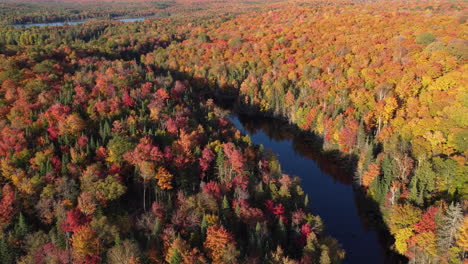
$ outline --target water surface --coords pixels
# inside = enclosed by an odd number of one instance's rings
[[[23,28],[36,26],[40,27],[51,26],[55,26],[72,25],[84,23],[88,21],[89,20],[84,20],[80,21],[58,22],[41,23],[25,24],[16,24],[12,25],[13,27],[18,28]],[[125,23],[140,21],[147,19],[146,17],[141,17],[139,18],[123,18],[115,19],[115,20],[124,22]]]
[[[271,118],[266,119],[259,117],[238,116],[233,114],[230,119],[236,127],[244,133],[250,135],[253,143],[262,145],[276,154],[281,165],[283,173],[301,177],[303,190],[309,195],[310,205],[314,214],[319,215],[325,224],[326,232],[338,240],[346,252],[346,257],[344,263],[373,264],[388,262],[384,260],[384,251],[379,242],[377,232],[369,230],[358,214],[358,205],[355,199],[356,193],[351,185],[353,172],[347,172],[335,166],[318,154],[318,149],[302,138],[284,127],[288,124]]]

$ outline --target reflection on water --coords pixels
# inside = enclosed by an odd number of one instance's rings
[[[18,28],[24,28],[38,26],[38,27],[53,26],[73,25],[78,24],[84,23],[87,21],[72,21],[68,22],[58,22],[42,23],[24,24],[17,24],[13,25],[13,27]]]
[[[261,131],[267,135],[271,139],[278,142],[283,141],[291,141],[294,152],[299,155],[314,161],[321,171],[332,177],[337,181],[343,184],[350,185],[353,183],[353,173],[338,165],[338,155],[333,155],[334,151],[326,154],[321,151],[322,139],[311,134],[306,136],[292,126],[286,121],[273,118],[263,117],[259,117],[253,118],[246,115],[238,115],[237,118],[242,124],[243,128],[251,134],[255,134]]]
[[[273,151],[277,156],[284,173],[301,177],[303,189],[310,197],[312,211],[323,219],[328,233],[339,241],[346,252],[344,263],[354,263],[359,264],[372,263],[403,263],[393,255],[389,254],[387,242],[379,237],[376,231],[372,228],[379,216],[369,209],[376,206],[371,200],[367,199],[359,192],[354,190],[352,185],[353,175],[353,170],[338,166],[337,155],[321,152],[322,140],[310,134],[304,135],[296,128],[281,120],[270,118],[234,114],[229,117],[235,126],[244,133],[250,135],[253,143],[262,144],[265,148]]]
[[[12,25],[13,27],[18,28],[24,28],[38,26],[38,27],[51,26],[55,26],[72,25],[79,24],[87,22],[87,20],[82,20],[84,21],[78,21],[58,22],[41,23],[27,24],[16,24]],[[148,19],[144,17],[140,17],[142,18],[128,18],[114,19],[120,21],[121,21],[125,23],[140,21],[142,21],[146,19]]]

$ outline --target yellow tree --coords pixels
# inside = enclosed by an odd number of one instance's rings
[[[100,248],[100,243],[98,238],[94,229],[87,225],[85,225],[76,230],[72,236],[71,241],[73,252],[73,256],[76,262],[77,263],[81,263],[87,258],[91,258],[95,257],[99,254]]]
[[[462,247],[464,251],[468,251],[468,216],[465,216],[465,217],[459,229],[459,231],[458,235],[456,239],[457,244],[461,247]]]

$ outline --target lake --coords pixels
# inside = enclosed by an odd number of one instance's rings
[[[26,24],[18,24],[12,25],[13,27],[18,28],[23,28],[36,26],[40,27],[49,26],[55,26],[72,25],[79,24],[87,22],[87,20],[81,20],[83,21],[79,21],[59,22],[42,23]],[[115,19],[115,20],[124,22],[126,23],[131,22],[142,21],[148,18],[144,17],[141,17],[143,18],[125,18]]]
[[[339,241],[346,252],[344,263],[360,264],[395,263],[402,262],[389,253],[383,241],[380,241],[377,232],[371,229],[362,215],[367,211],[357,202],[358,192],[352,187],[353,171],[345,171],[328,160],[320,153],[320,149],[306,138],[293,129],[288,129],[289,124],[278,119],[231,114],[229,119],[240,131],[250,136],[253,143],[263,145],[265,149],[269,149],[276,154],[281,165],[283,173],[300,177],[304,191],[309,195],[310,205],[313,213],[321,217],[325,225],[327,233]]]

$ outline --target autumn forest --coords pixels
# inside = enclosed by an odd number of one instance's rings
[[[313,204],[327,205],[327,199],[309,191],[307,177],[335,177],[334,184],[348,186],[352,210],[366,212],[354,217],[365,227],[363,231],[347,230],[356,234],[372,232],[380,252],[374,252],[382,263],[468,263],[468,33],[466,1],[453,0],[429,1],[275,0],[222,0],[22,1],[8,0],[0,3],[0,264],[96,264],[100,263],[145,264],[231,264],[242,263],[295,264],[376,263],[367,255],[350,251],[351,246],[332,227],[352,219],[322,216]],[[268,126],[273,141],[278,141],[279,130],[287,130],[287,140],[302,137],[294,142],[294,152],[309,159],[322,172],[299,175],[290,174],[280,156],[238,126],[240,117],[260,126]],[[366,242],[358,235],[353,235],[354,243],[366,249]],[[346,195],[328,188],[329,197]]]

